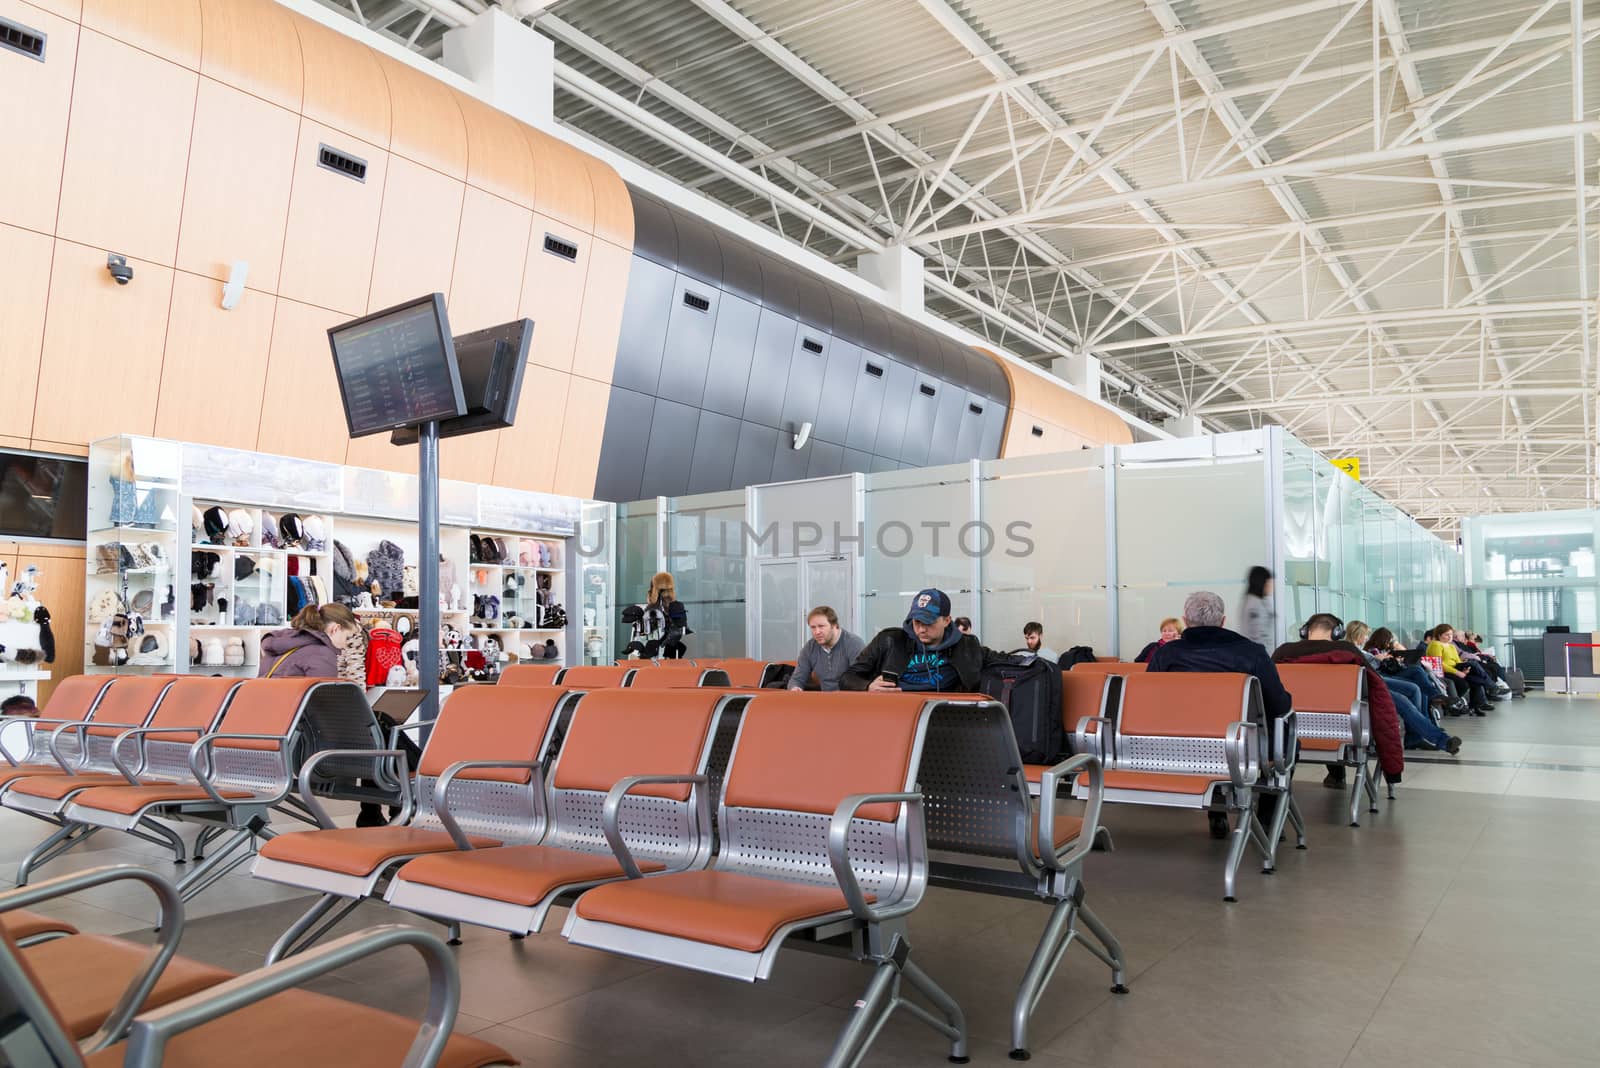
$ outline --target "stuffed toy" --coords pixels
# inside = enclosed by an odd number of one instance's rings
[[[41,606],[34,610],[34,621],[39,627],[39,637],[40,649],[43,654],[44,663],[54,663],[56,652],[54,635],[51,626],[51,619],[49,611],[45,607]]]

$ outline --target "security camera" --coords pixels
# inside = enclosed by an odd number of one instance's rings
[[[133,278],[134,270],[127,262],[126,257],[115,254],[109,254],[107,260],[107,270],[118,285],[127,285]]]

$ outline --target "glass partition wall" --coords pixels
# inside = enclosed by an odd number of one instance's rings
[[[654,570],[671,570],[691,617],[690,655],[793,658],[805,637],[804,612],[820,603],[836,608],[843,625],[865,637],[901,622],[916,590],[936,585],[952,597],[953,614],[969,616],[984,643],[999,650],[1021,648],[1024,623],[1043,623],[1046,645],[1058,651],[1085,644],[1101,655],[1131,657],[1158,635],[1160,619],[1180,614],[1185,596],[1199,588],[1217,592],[1235,618],[1249,568],[1259,564],[1274,571],[1281,641],[1314,611],[1390,627],[1408,643],[1437,622],[1466,622],[1461,555],[1278,427],[1259,430],[1064,453],[757,486],[748,490],[628,503],[617,511],[618,606],[642,600]],[[628,629],[620,627],[614,645],[625,645]]]

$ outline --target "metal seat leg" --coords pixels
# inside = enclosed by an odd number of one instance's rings
[[[1376,813],[1380,811],[1377,803],[1378,797],[1374,779],[1382,774],[1381,769],[1374,768],[1362,776],[1362,783],[1368,799],[1368,813]]]
[[[26,886],[34,869],[62,855],[96,833],[101,828],[70,822],[64,824],[37,845],[20,861],[14,882],[19,887]]]
[[[1303,850],[1307,849],[1304,820],[1291,789],[1287,794],[1288,814],[1295,827],[1297,839],[1296,850]]]
[[[1354,827],[1360,827],[1359,817],[1361,797],[1366,787],[1367,771],[1367,765],[1363,759],[1356,767],[1356,782],[1352,785],[1349,807],[1349,826]]]
[[[1067,949],[1076,938],[1077,898],[1079,884],[1075,882],[1072,895],[1056,902],[1019,985],[1013,1008],[1011,1058],[1026,1059],[1028,1055],[1028,1032],[1030,1021],[1045,990],[1055,973]]]
[[[363,899],[347,899],[331,893],[326,893],[274,942],[264,963],[269,965],[310,948],[353,912],[362,903]],[[342,903],[343,907],[313,932],[309,934],[304,934],[335,906]]]
[[[897,935],[888,954],[880,958],[870,958],[876,965],[873,977],[825,1063],[828,1068],[853,1068],[861,1063],[873,1041],[897,1008],[903,1008],[945,1036],[951,1041],[949,1061],[965,1064],[968,1060],[966,1020],[957,1002],[917,965],[911,961],[909,944]],[[900,984],[903,978],[943,1014],[943,1021],[915,1002],[901,996]]]
[[[1110,930],[1085,903],[1080,903],[1078,910],[1079,918],[1104,948],[1104,952],[1086,940],[1082,945],[1111,968],[1113,973],[1112,994],[1128,994],[1125,954],[1120,942]]]

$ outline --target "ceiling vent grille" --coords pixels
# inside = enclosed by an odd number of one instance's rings
[[[881,377],[885,374],[883,367],[869,362],[865,364],[865,373],[874,377]]]
[[[547,233],[544,238],[543,248],[546,252],[564,259],[575,262],[578,254],[578,246],[574,243],[565,241]]]
[[[0,19],[0,47],[42,61],[44,59],[47,35],[41,32],[8,20]]]
[[[319,146],[318,165],[323,168],[364,183],[368,167],[367,162],[361,159],[342,152],[323,144]]]
[[[688,307],[701,312],[708,312],[710,307],[710,300],[706,297],[686,290],[683,295],[683,304]]]
[[[823,346],[821,342],[817,340],[809,338],[805,338],[802,342],[803,349],[814,354],[821,354],[823,351]]]

